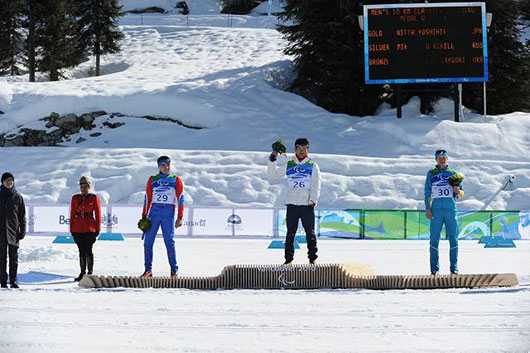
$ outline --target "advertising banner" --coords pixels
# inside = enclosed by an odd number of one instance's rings
[[[32,220],[35,233],[36,232],[56,232],[69,233],[69,206],[33,206],[33,215],[27,215],[27,218]]]
[[[234,229],[234,236],[266,236],[273,237],[273,215],[274,213],[272,209],[235,209],[233,215],[232,222],[232,226]]]
[[[232,225],[234,221],[233,212],[233,208],[193,208],[193,220],[191,221],[193,225],[193,235],[200,236],[233,236],[233,229]]]
[[[430,221],[426,219],[424,211],[418,210],[316,210],[315,215],[315,231],[318,237],[362,239],[430,239]],[[238,236],[286,237],[286,209],[265,209],[189,207],[184,210],[184,225],[176,230],[176,235],[185,236],[219,236],[223,237]],[[459,225],[459,239],[479,239],[484,236],[501,236],[509,240],[530,239],[530,210],[521,211],[460,211],[456,214]],[[69,206],[37,206],[29,205],[27,208],[28,232],[57,233],[69,234]],[[141,216],[141,206],[115,205],[102,206],[102,223],[101,232],[132,234],[140,234],[137,223]],[[300,220],[296,235],[306,236]],[[445,237],[444,229],[441,237]]]
[[[359,210],[321,210],[319,213],[319,237],[346,238],[360,239],[362,233],[361,214]]]
[[[287,233],[286,216],[286,209],[279,209],[277,217],[277,224],[278,226],[276,235],[280,237],[285,237]],[[301,220],[299,220],[297,229],[296,236],[301,236],[305,237],[306,234],[303,227]],[[319,216],[319,211],[315,210],[315,232],[318,236]]]
[[[107,232],[112,233],[141,233],[137,226],[138,221],[141,217],[142,207],[136,206],[111,206],[113,207],[108,207],[107,211],[102,217],[102,222],[107,228]]]

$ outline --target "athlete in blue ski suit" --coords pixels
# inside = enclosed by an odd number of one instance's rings
[[[171,268],[171,277],[176,277],[178,272],[174,236],[174,228],[181,226],[182,222],[184,207],[183,184],[179,176],[169,174],[170,168],[170,161],[168,157],[164,156],[158,158],[159,174],[149,177],[146,187],[146,194],[142,214],[142,218],[148,217],[152,225],[144,234],[144,259],[145,271],[141,277],[152,277],[153,245],[159,228],[161,225],[169,263]],[[175,211],[177,207],[177,219],[175,222]]]
[[[430,264],[431,274],[436,275],[439,271],[439,247],[440,235],[444,222],[450,245],[450,270],[452,274],[458,274],[457,260],[458,256],[458,225],[456,217],[457,213],[456,200],[464,195],[462,185],[451,187],[448,182],[449,177],[457,173],[447,165],[448,156],[446,150],[439,150],[434,153],[437,165],[427,173],[424,191],[426,216],[430,221]]]

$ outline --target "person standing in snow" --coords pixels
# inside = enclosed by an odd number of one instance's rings
[[[101,226],[101,209],[99,197],[93,193],[89,193],[91,181],[86,177],[82,176],[79,181],[80,193],[73,196],[71,200],[70,215],[70,231],[79,250],[80,275],[74,281],[80,281],[86,273],[92,274],[94,263],[93,246],[100,232]]]
[[[183,183],[179,176],[170,174],[170,158],[166,156],[162,156],[157,159],[159,173],[150,177],[147,182],[146,189],[146,194],[142,214],[142,219],[148,218],[150,222],[150,228],[145,231],[143,236],[144,242],[144,262],[145,270],[141,277],[143,278],[152,277],[152,269],[153,247],[157,232],[160,226],[161,226],[170,266],[170,277],[175,279],[178,275],[178,267],[176,259],[176,254],[174,238],[174,229],[182,226],[183,222],[184,203],[183,192]],[[177,218],[175,222],[175,211],[177,211]]]
[[[287,210],[286,216],[287,230],[285,245],[285,265],[291,264],[294,258],[294,241],[298,226],[299,219],[301,219],[303,227],[305,231],[307,240],[309,264],[315,264],[317,257],[317,241],[314,229],[315,217],[315,209],[321,190],[320,170],[317,164],[308,157],[309,141],[305,138],[298,138],[295,142],[295,155],[293,159],[289,160],[286,158],[278,164],[278,156],[279,152],[275,150],[270,154],[267,172],[269,177],[276,178],[287,176],[289,189],[286,202]]]
[[[9,279],[11,288],[19,288],[17,281],[19,241],[25,237],[26,233],[26,212],[23,197],[15,190],[14,178],[13,174],[7,172],[2,174],[1,178],[0,195],[0,287],[7,288],[7,275],[6,271],[7,265],[7,258],[9,254]]]
[[[445,224],[447,236],[450,244],[450,272],[453,274],[458,274],[458,268],[457,264],[458,254],[458,229],[456,200],[464,196],[464,192],[462,186],[450,186],[449,181],[450,176],[457,174],[455,170],[449,168],[448,163],[448,155],[446,150],[441,149],[435,152],[435,158],[437,165],[427,173],[424,189],[426,218],[430,220],[430,267],[432,275],[437,275],[439,271],[439,249],[440,235],[443,224]]]

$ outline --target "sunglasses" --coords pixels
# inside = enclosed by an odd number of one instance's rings
[[[447,154],[447,151],[445,150],[438,150],[434,153],[438,154],[443,155]]]

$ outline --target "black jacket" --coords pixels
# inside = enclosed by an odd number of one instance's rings
[[[0,193],[0,243],[7,243],[14,246],[19,246],[19,240],[24,238],[26,234],[26,212],[23,198],[17,191],[12,195],[7,195],[1,192]]]

